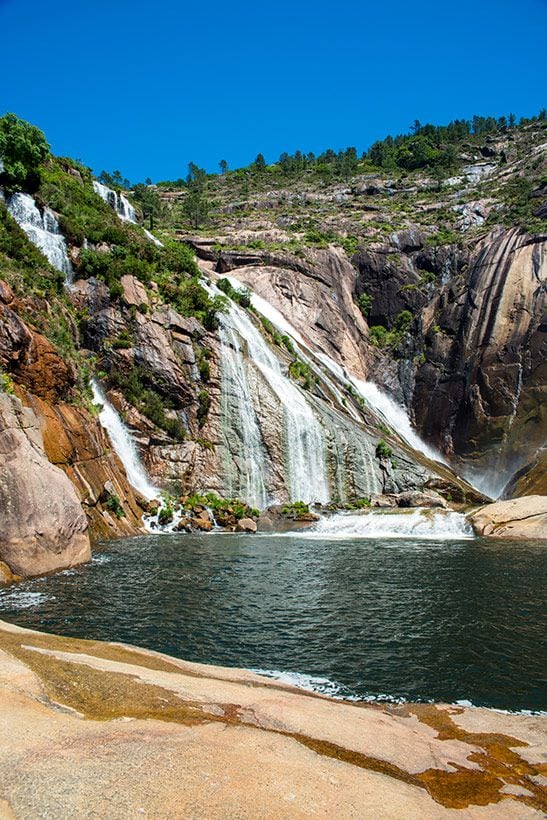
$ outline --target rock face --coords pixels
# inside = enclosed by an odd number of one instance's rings
[[[533,495],[499,502],[483,507],[468,517],[478,535],[490,536],[500,538],[547,539],[547,496]]]
[[[88,561],[91,555],[88,531],[88,523],[73,485],[61,470],[49,462],[44,450],[39,419],[31,409],[23,407],[18,398],[0,394],[0,508],[2,512],[0,519],[0,558],[14,573],[25,577],[42,574]]]
[[[412,402],[418,427],[447,453],[452,453],[478,475],[487,472],[492,478],[490,493],[497,496],[516,469],[526,463],[545,442],[547,423],[547,325],[544,318],[547,275],[546,243],[514,230],[495,232],[482,242],[471,258],[469,272],[447,284],[424,312],[422,329],[426,362],[416,371]]]
[[[531,237],[518,230],[497,228],[473,246],[431,246],[417,228],[393,234],[385,244],[362,248],[349,265],[340,249],[306,250],[306,261],[263,253],[262,260],[249,266],[243,256],[220,254],[217,270],[233,269],[237,278],[280,310],[304,337],[354,375],[372,379],[407,407],[419,431],[489,495],[498,496],[515,471],[530,462],[547,437],[547,326],[545,316],[545,292],[547,280],[547,258],[545,237]],[[409,334],[400,339],[396,349],[371,347],[367,342],[368,326],[355,302],[364,294],[371,298],[368,325],[381,325],[391,331],[403,310],[413,315]]]
[[[1,813],[2,817],[105,817],[120,820],[130,817],[258,817],[269,818],[339,817],[424,818],[430,820],[455,817],[506,820],[540,817],[544,795],[540,784],[547,729],[545,717],[495,713],[486,709],[426,704],[370,705],[333,701],[242,670],[200,665],[133,647],[45,635],[0,622],[0,721],[4,731],[0,747]]]
[[[87,409],[62,403],[52,405],[30,394],[26,399],[40,418],[46,455],[52,463],[61,468],[75,487],[89,522],[92,539],[109,538],[133,535],[144,531],[142,520],[144,502],[128,482],[125,471],[106,434],[97,419],[92,417]],[[117,516],[112,506],[120,511]],[[111,499],[117,502],[113,505]]]

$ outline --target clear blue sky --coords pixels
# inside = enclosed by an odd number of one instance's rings
[[[55,153],[80,158],[96,171],[119,169],[133,181],[184,177],[189,159],[214,171],[223,157],[232,168],[251,162],[260,150],[272,162],[282,151],[336,149],[354,144],[360,151],[385,134],[406,131],[414,118],[440,123],[477,113],[530,115],[547,105],[546,43],[547,0],[415,0],[277,1],[185,2],[178,0],[0,0],[0,29],[3,45],[0,56],[0,113],[11,110],[43,128]]]

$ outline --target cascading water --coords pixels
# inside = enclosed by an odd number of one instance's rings
[[[123,194],[118,193],[107,186],[94,179],[93,186],[96,193],[115,210],[119,217],[123,220],[135,223],[137,222],[135,209]]]
[[[257,438],[260,433],[255,411],[250,406],[252,400],[248,390],[245,372],[246,365],[241,344],[234,340],[234,332],[245,343],[250,361],[259,372],[283,408],[286,440],[284,444],[286,481],[290,500],[326,503],[330,497],[328,484],[323,429],[311,406],[302,393],[282,371],[280,363],[246,313],[236,305],[232,305],[227,313],[220,317],[223,367],[226,380],[230,377],[230,371],[234,371],[244,389],[232,391],[237,401],[236,412],[239,418],[239,425],[253,446],[245,455],[243,463],[254,467],[247,466],[246,482],[260,489],[260,482],[265,483],[265,468],[260,456],[261,449],[257,445]],[[226,437],[233,435],[229,417],[225,417]],[[211,293],[219,293],[213,286],[207,286]]]
[[[417,509],[410,512],[367,512],[359,514],[340,514],[323,518],[310,529],[299,532],[299,537],[312,538],[342,538],[411,538],[433,540],[465,540],[474,538],[473,529],[463,514],[450,511],[440,510],[436,511]]]
[[[135,443],[119,415],[106,398],[97,382],[93,379],[91,383],[94,402],[103,406],[99,416],[100,423],[109,434],[112,444],[124,467],[129,483],[145,498],[149,501],[159,497],[160,490],[151,483],[141,462]]]
[[[67,254],[66,242],[60,231],[56,217],[48,207],[41,213],[32,197],[24,193],[15,193],[8,198],[7,205],[10,214],[25,232],[32,243],[38,247],[47,258],[50,264],[65,275],[65,284],[71,284],[73,273],[72,265]]]
[[[232,457],[225,458],[225,491],[228,496],[234,496],[246,499],[249,504],[263,510],[268,504],[268,494],[266,489],[267,461],[256,414],[252,403],[241,339],[228,321],[221,321],[219,332],[222,350],[221,393],[221,411],[226,450],[230,452],[230,443],[227,439],[236,433],[238,439],[237,448],[240,454],[236,465]]]
[[[314,349],[278,310],[263,298],[251,291],[251,303],[255,309],[271,322],[280,332],[289,335],[295,343],[324,365],[342,387],[347,387],[348,383],[354,388],[377,414],[410,446],[430,459],[446,463],[439,452],[423,441],[413,428],[405,408],[399,405],[389,396],[378,388],[373,382],[361,380],[348,373],[326,354]],[[235,288],[242,288],[242,283],[235,277],[229,275],[225,276]],[[301,355],[314,370],[313,360],[307,360]]]
[[[142,228],[146,236],[158,247],[164,247],[164,244],[148,230],[146,228]]]

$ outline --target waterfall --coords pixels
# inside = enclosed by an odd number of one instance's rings
[[[348,514],[340,513],[335,516],[324,517],[310,529],[299,532],[299,537],[314,538],[327,538],[331,540],[337,538],[412,538],[430,540],[465,540],[474,538],[472,527],[462,513],[440,510],[436,511],[416,509],[411,512],[366,512],[358,514]]]
[[[375,383],[358,379],[350,375],[349,380],[356,390],[386,423],[410,446],[415,450],[424,454],[427,458],[444,463],[446,462],[439,452],[424,441],[413,428],[405,408],[397,403],[388,395],[379,389]]]
[[[147,500],[157,499],[161,491],[151,483],[141,462],[135,443],[117,412],[105,397],[98,383],[93,379],[91,383],[94,402],[103,406],[99,414],[100,423],[109,434],[112,444],[124,467],[129,483]]]
[[[111,189],[107,186],[94,179],[93,186],[96,193],[115,210],[119,217],[123,220],[135,223],[137,222],[135,209],[123,194],[117,192]]]
[[[11,215],[25,232],[32,243],[40,249],[51,265],[64,274],[66,284],[71,284],[73,272],[72,266],[67,254],[66,242],[60,231],[58,222],[52,211],[48,207],[41,213],[32,197],[24,193],[15,193],[8,198],[7,207]]]
[[[221,321],[219,333],[222,350],[221,393],[221,415],[224,423],[222,429],[227,455],[234,443],[233,438],[235,432],[238,441],[236,445],[238,453],[236,465],[233,458],[229,457],[225,460],[225,494],[245,499],[252,506],[262,509],[266,507],[269,501],[265,483],[267,472],[267,461],[257,417],[252,403],[245,362],[240,338],[228,321]]]
[[[232,303],[228,312],[220,317],[223,367],[226,379],[231,377],[230,371],[236,371],[236,382],[242,385],[241,389],[231,390],[237,401],[237,413],[241,430],[247,431],[240,436],[245,445],[245,437],[251,442],[251,449],[245,452],[244,464],[255,464],[251,473],[247,467],[246,482],[258,488],[257,473],[264,479],[265,468],[257,442],[260,433],[245,375],[246,364],[241,344],[234,340],[234,332],[245,343],[250,361],[259,372],[283,408],[285,435],[284,447],[286,480],[289,498],[294,501],[317,502],[326,503],[329,499],[329,494],[323,429],[311,405],[300,390],[282,371],[280,363],[244,310]],[[224,417],[228,435],[233,435],[229,417]],[[218,293],[214,287],[208,286],[212,292]]]
[[[143,229],[143,230],[146,236],[158,247],[164,247],[164,244],[148,230],[144,228]]]
[[[294,342],[311,356],[319,361],[334,377],[337,383],[344,387],[351,385],[380,417],[384,421],[410,446],[415,450],[421,452],[430,459],[446,463],[441,454],[422,439],[413,428],[405,408],[397,403],[388,395],[379,389],[375,383],[359,379],[348,373],[337,363],[327,355],[313,348],[287,320],[282,313],[263,298],[251,291],[251,302],[254,308],[269,320],[282,333],[289,335]],[[235,288],[242,288],[242,283],[235,277],[228,275],[226,277]],[[306,358],[299,349],[300,356],[317,372],[312,360]],[[337,390],[322,372],[321,377],[329,385],[336,395]],[[347,407],[346,412],[352,412]]]

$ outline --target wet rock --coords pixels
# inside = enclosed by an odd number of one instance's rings
[[[0,560],[0,587],[9,585],[14,582],[15,578],[16,578],[7,564]]]
[[[256,533],[257,529],[257,525],[256,522],[249,518],[242,518],[237,522],[236,527],[236,532]]]
[[[448,505],[441,495],[433,491],[426,492],[410,491],[411,492],[400,493],[397,497],[397,506],[404,508],[414,507],[437,508],[447,508]]]
[[[211,531],[213,527],[213,522],[210,513],[205,509],[198,513],[200,514],[194,516],[192,520],[192,527],[200,531]]]
[[[505,501],[499,501],[485,506],[468,516],[468,518],[478,535],[505,538],[547,539],[547,496],[534,495]]]
[[[192,528],[192,519],[187,516],[180,517],[180,519],[175,529],[180,532],[191,532]]]
[[[370,503],[371,507],[380,508],[393,508],[397,507],[397,497],[392,494],[373,494],[370,498]]]

